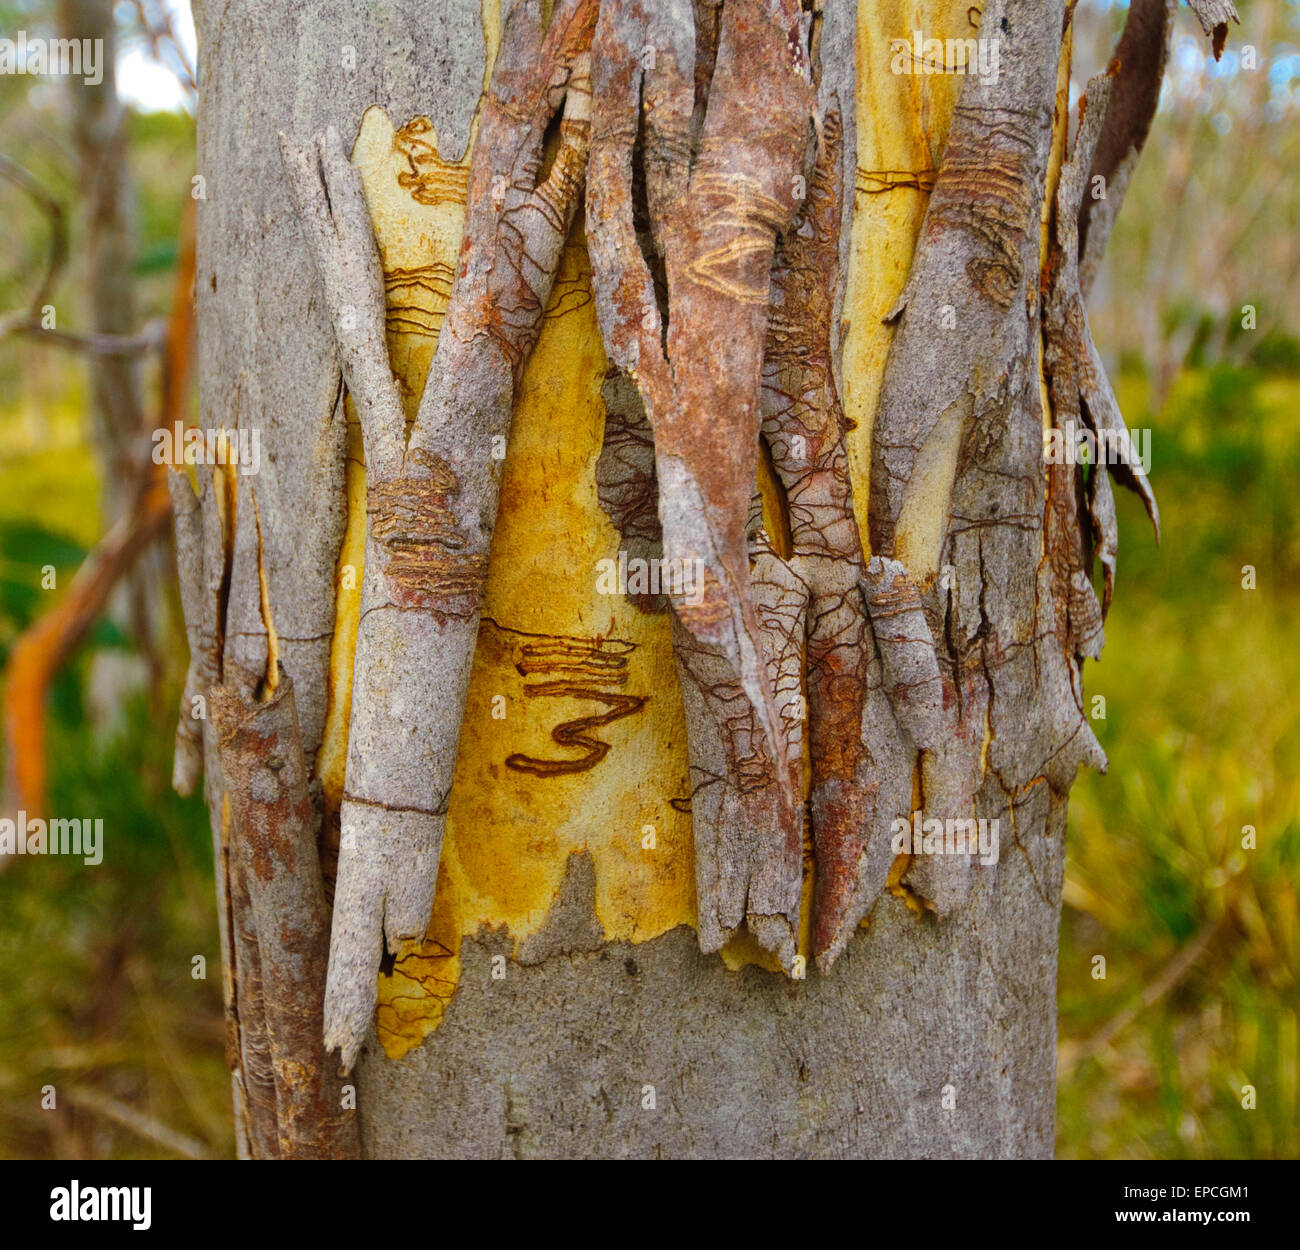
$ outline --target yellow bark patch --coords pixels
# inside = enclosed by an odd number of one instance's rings
[[[552,905],[572,851],[588,850],[596,867],[596,914],[609,940],[644,941],[694,919],[694,885],[684,728],[666,616],[644,615],[623,597],[598,593],[598,560],[617,560],[620,539],[597,499],[595,468],[602,444],[604,412],[600,389],[607,367],[597,328],[584,237],[575,229],[553,291],[540,338],[517,394],[476,658],[469,693],[433,912],[426,940],[403,951],[379,988],[379,1036],[391,1056],[398,1057],[435,1028],[459,978],[459,943],[482,927],[507,927],[516,942],[539,929]],[[381,110],[368,111],[352,155],[364,183],[386,278],[390,356],[412,419],[418,403],[447,303],[462,228],[467,168],[440,161],[433,126],[422,120],[395,129]],[[318,765],[328,809],[337,810],[342,794],[353,653],[364,555],[364,470],[359,433],[349,404],[349,521],[339,563],[332,696]],[[556,741],[555,731],[613,710],[618,718],[580,732],[589,744]]]
[[[402,1054],[434,1028],[459,974],[459,941],[483,927],[506,926],[516,942],[540,929],[558,893],[571,852],[585,849],[594,859],[597,916],[608,940],[646,941],[695,918],[691,818],[679,808],[689,795],[684,722],[677,692],[668,617],[642,614],[622,596],[597,592],[598,561],[617,558],[621,540],[597,500],[595,470],[603,435],[602,383],[607,367],[595,320],[585,247],[578,233],[567,248],[541,334],[517,396],[476,657],[468,696],[429,939],[400,958],[379,991],[379,1033],[390,1055]],[[620,710],[618,718],[583,732],[598,747],[563,744],[554,737],[575,721]]]
[[[942,40],[977,36],[970,0],[861,0],[858,11],[856,124],[857,160],[849,274],[843,316],[846,322],[842,361],[844,410],[851,427],[846,439],[857,515],[864,550],[870,550],[867,517],[872,426],[894,329],[882,321],[898,298],[906,280],[947,131],[964,77],[953,73],[924,73],[924,66],[910,62],[912,73],[895,73],[900,40],[912,45],[914,32]]]

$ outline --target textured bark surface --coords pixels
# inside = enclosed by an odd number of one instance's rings
[[[230,799],[233,895],[237,896],[237,958],[255,969],[253,990],[240,980],[239,1019],[256,1042],[256,1065],[262,1077],[254,1110],[262,1153],[285,1158],[346,1158],[356,1156],[357,1118],[344,1106],[337,1062],[326,1047],[323,1021],[330,919],[316,846],[315,826],[291,680],[280,671],[275,690],[266,690],[257,676],[232,667],[224,684],[212,688],[213,715],[223,780]]]
[[[1088,577],[1095,554],[1112,580],[1116,537],[1108,474],[1043,463],[1043,428],[1121,423],[1086,326],[1078,252],[1110,231],[1082,206],[1087,172],[1123,170],[1144,138],[1168,27],[1163,4],[1134,4],[1129,28],[1142,53],[1091,87],[1079,139],[1066,147],[1067,0],[940,4],[925,35],[997,37],[1000,74],[932,84],[889,79],[891,39],[909,39],[923,16],[897,0],[555,1],[545,41],[524,56],[536,5],[332,0],[200,4],[199,299],[203,423],[261,431],[261,473],[200,475],[200,500],[174,482],[192,664],[188,695],[235,681],[234,719],[293,695],[305,774],[296,810],[326,868],[343,837],[333,922],[339,1010],[326,1040],[356,1062],[362,1152],[375,1155],[1048,1155],[1053,1139],[1056,957],[1068,788],[1080,763],[1105,764],[1083,715],[1080,663],[1100,648],[1102,607]],[[193,784],[203,755],[218,858],[236,1086],[247,1149],[276,1154],[274,1024],[248,1007],[270,981],[238,825],[250,815],[237,760],[222,775],[208,723],[178,739],[177,782]],[[703,596],[592,593],[591,565],[617,553],[704,561]],[[918,808],[926,817],[998,820],[998,860],[895,851],[889,831]],[[566,228],[583,175],[587,38],[592,107],[585,227]],[[488,445],[509,434],[505,466]]]
[[[493,443],[509,434],[515,387],[533,349],[582,187],[589,117],[588,62],[596,10],[595,0],[562,0],[545,31],[527,6],[516,6],[505,23],[469,177],[465,238],[444,324],[410,437],[386,346],[384,283],[362,184],[333,126],[304,148],[280,138],[298,213],[312,244],[349,393],[358,409],[368,475],[365,577],[355,651],[347,773],[326,1009],[326,1039],[350,1068],[374,1009],[382,939],[390,954],[424,934],[430,916],[499,496],[502,457],[493,457]],[[553,117],[560,121],[559,147],[543,177],[544,140]]]

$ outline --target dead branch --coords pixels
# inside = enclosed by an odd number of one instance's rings
[[[98,1089],[82,1085],[73,1085],[65,1088],[64,1094],[70,1104],[117,1123],[140,1137],[184,1158],[203,1159],[209,1157],[201,1142],[166,1125]]]
[[[39,325],[42,310],[51,295],[66,264],[68,253],[68,238],[66,217],[61,204],[45,190],[34,176],[7,156],[0,154],[0,177],[20,188],[38,207],[50,222],[50,236],[45,270],[25,310],[0,317],[0,340],[30,325]]]
[[[149,484],[130,513],[117,523],[86,559],[59,602],[20,636],[9,653],[4,676],[4,733],[6,748],[5,789],[7,805],[34,813],[46,810],[45,701],[49,684],[104,610],[114,586],[155,538],[164,533],[172,507],[164,482],[157,478]]]

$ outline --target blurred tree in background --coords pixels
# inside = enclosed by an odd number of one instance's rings
[[[1187,10],[1180,12],[1160,110],[1092,297],[1092,322],[1131,428],[1152,430],[1152,477],[1163,508],[1164,547],[1156,550],[1132,497],[1117,495],[1125,541],[1104,660],[1084,670],[1096,731],[1112,762],[1109,777],[1081,774],[1072,796],[1060,973],[1059,1153],[1070,1157],[1296,1157],[1300,934],[1295,867],[1300,860],[1299,542],[1293,500],[1300,495],[1300,58],[1300,2],[1241,0],[1242,25],[1216,64]],[[43,763],[49,810],[100,815],[118,835],[98,868],[59,856],[0,861],[0,1156],[81,1157],[228,1154],[233,1150],[206,812],[170,791],[171,729],[185,661],[164,519],[154,506],[149,431],[192,410],[185,345],[194,104],[184,3],[0,0],[0,37],[96,36],[116,41],[116,91],[83,87],[80,80],[0,74],[0,154],[24,173],[0,181],[0,659],[11,687],[15,643],[74,592],[74,573],[113,532],[142,550],[97,610],[75,616],[81,643],[50,677],[45,724],[9,724],[4,756],[12,762],[18,734]],[[1080,0],[1072,100],[1112,53],[1125,5]],[[60,207],[68,254],[47,299],[68,342],[18,326],[48,270],[57,227]],[[44,1084],[57,1086],[57,1109],[41,1109]],[[6,777],[6,812],[23,801]],[[1255,1110],[1241,1107],[1246,1085],[1256,1089]]]

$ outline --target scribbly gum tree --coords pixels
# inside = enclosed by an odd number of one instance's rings
[[[1071,9],[1060,0],[611,0],[394,2],[198,3],[201,78],[198,296],[203,424],[260,431],[264,455],[256,475],[216,465],[172,480],[191,663],[177,744],[176,784],[205,784],[216,851],[230,1057],[241,1146],[252,1155],[1046,1155],[1052,1150],[1057,942],[1068,790],[1079,766],[1106,764],[1083,711],[1082,660],[1098,655],[1117,555],[1110,476],[1043,449],[1124,428],[1088,326],[1084,300],[1155,108],[1175,6],[1134,0],[1116,58],[1069,117]],[[1232,5],[1191,4],[1220,47]],[[1157,515],[1140,467],[1113,470]],[[964,843],[977,827],[998,832],[992,855]]]

